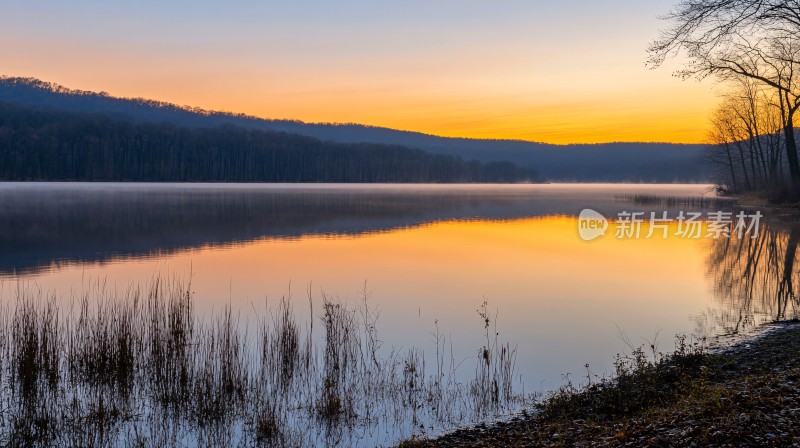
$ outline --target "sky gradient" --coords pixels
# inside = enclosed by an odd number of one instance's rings
[[[553,143],[587,143],[621,141],[705,142],[710,113],[718,99],[712,82],[681,81],[671,75],[675,65],[652,70],[645,67],[645,49],[662,24],[656,17],[667,12],[676,0],[537,0],[273,1],[144,0],[133,2],[6,0],[0,19],[0,75],[34,77],[81,90],[104,91],[116,96],[149,98],[209,109],[240,112],[265,118],[287,118],[313,122],[352,122],[449,136],[532,140]]]

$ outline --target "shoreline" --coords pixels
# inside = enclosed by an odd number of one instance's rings
[[[664,446],[797,446],[800,442],[800,429],[795,425],[800,416],[800,320],[765,323],[761,331],[732,345],[710,349],[685,345],[672,354],[655,361],[638,358],[636,353],[617,361],[618,372],[613,380],[574,388],[567,387],[552,393],[533,409],[509,420],[463,428],[431,439],[408,440],[401,443],[399,448],[542,446]]]

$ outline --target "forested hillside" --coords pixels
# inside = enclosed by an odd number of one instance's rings
[[[510,161],[524,167],[533,166],[541,178],[552,181],[655,182],[703,182],[712,179],[712,167],[704,162],[706,146],[660,143],[613,143],[568,145],[562,146],[526,141],[449,138],[413,132],[355,124],[309,123],[293,120],[263,119],[245,115],[210,111],[140,98],[117,98],[104,93],[76,90],[31,78],[0,77],[0,101],[8,101],[34,107],[46,106],[54,109],[75,112],[95,112],[123,114],[140,123],[166,123],[193,128],[219,126],[226,124],[272,132],[286,132],[344,144],[361,143],[394,144],[438,154],[452,155],[468,160],[476,159],[483,162]]]
[[[147,181],[234,182],[508,182],[531,181],[536,178],[533,170],[519,167],[509,162],[482,163],[395,145],[333,143],[302,136],[224,125],[211,128],[193,128],[167,123],[136,122],[121,114],[71,112],[33,108],[0,101],[0,180]]]

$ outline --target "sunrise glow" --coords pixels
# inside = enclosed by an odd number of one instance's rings
[[[90,1],[70,2],[69,6],[48,2],[11,1],[0,18],[0,38],[13,44],[0,47],[0,73],[15,76],[33,76],[77,89],[104,91],[116,96],[152,98],[180,104],[270,118],[295,119],[310,122],[358,123],[453,137],[532,140],[559,144],[622,141],[705,142],[710,112],[718,98],[711,83],[686,82],[672,76],[673,66],[651,70],[645,67],[645,47],[659,25],[658,16],[670,8],[669,0],[643,3],[629,0],[598,4],[584,0],[562,2],[400,2],[301,2],[293,6],[272,2],[192,3],[191,12],[177,4],[166,6],[150,1],[129,5],[108,5]]]

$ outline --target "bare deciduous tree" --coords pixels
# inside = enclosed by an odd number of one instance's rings
[[[724,190],[736,192],[773,187],[783,182],[785,165],[780,162],[784,149],[784,141],[782,137],[782,121],[775,91],[748,78],[741,78],[728,94],[712,118],[710,161],[718,166],[717,174],[718,182]]]
[[[790,176],[795,187],[800,186],[800,172],[794,128],[794,117],[800,106],[800,1],[772,0],[747,1],[742,0],[684,0],[665,18],[670,24],[650,46],[648,63],[652,66],[660,66],[668,57],[685,56],[688,61],[677,74],[685,78],[693,77],[701,79],[713,75],[724,81],[744,78],[756,81],[774,90],[781,117],[786,149],[785,154]]]

